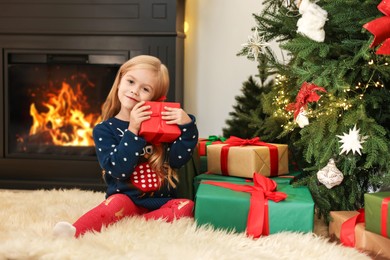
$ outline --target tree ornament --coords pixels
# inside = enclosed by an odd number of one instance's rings
[[[289,111],[294,111],[294,119],[296,119],[298,115],[301,111],[301,109],[306,109],[308,103],[311,102],[317,102],[320,98],[320,97],[315,91],[327,92],[324,88],[318,86],[312,83],[304,82],[301,86],[301,87],[297,95],[295,103],[291,103],[286,106],[286,110]]]
[[[260,36],[256,27],[254,32],[252,36],[248,36],[248,42],[241,45],[243,47],[248,49],[248,52],[247,57],[250,58],[254,58],[256,62],[260,53],[263,53],[263,48],[269,45],[268,43],[264,41],[264,38]]]
[[[376,52],[376,54],[390,55],[390,0],[383,0],[378,6],[378,10],[382,12],[385,16],[376,19],[363,25],[363,27],[369,31],[374,35],[374,39],[370,46],[371,48],[379,45],[383,42]]]
[[[295,120],[297,124],[298,124],[300,128],[304,128],[307,125],[309,125],[309,120],[306,115],[307,115],[307,111],[302,108],[301,109],[301,110],[297,116]]]
[[[339,185],[343,180],[343,173],[336,167],[334,159],[331,158],[326,166],[318,171],[317,173],[317,177],[320,183],[324,185],[329,189],[333,188],[335,186]]]
[[[290,7],[291,5],[291,0],[286,0],[286,7]]]
[[[299,13],[303,16],[298,20],[297,25],[297,32],[315,41],[320,42],[324,42],[325,36],[325,32],[323,28],[327,19],[328,13],[315,3],[319,1],[317,0],[313,2],[309,0],[302,0],[299,4]]]
[[[368,136],[360,136],[359,133],[360,129],[356,129],[356,125],[354,125],[353,129],[350,129],[348,134],[344,133],[343,132],[344,136],[336,135],[341,139],[339,142],[344,144],[341,145],[342,151],[341,149],[340,155],[344,153],[344,151],[347,155],[351,150],[354,155],[356,151],[360,156],[361,154],[360,148],[361,149],[362,149],[362,145],[360,144],[364,143]]]

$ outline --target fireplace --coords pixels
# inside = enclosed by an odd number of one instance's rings
[[[100,190],[104,187],[95,153],[92,132],[93,126],[100,121],[100,109],[111,87],[120,65],[128,59],[139,54],[149,54],[159,57],[167,66],[170,72],[171,84],[167,100],[182,102],[184,32],[183,34],[184,1],[162,0],[123,0],[119,1],[103,0],[90,1],[84,0],[73,3],[68,1],[56,0],[49,3],[36,1],[32,2],[19,0],[11,2],[0,0],[0,9],[5,11],[0,14],[2,21],[0,25],[0,69],[0,188],[32,189],[41,188],[82,188]]]

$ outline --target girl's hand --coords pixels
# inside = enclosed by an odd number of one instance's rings
[[[167,124],[175,124],[182,125],[190,123],[192,121],[188,114],[182,109],[180,108],[164,107],[165,111],[161,112],[162,116],[162,118],[164,121],[165,119]]]
[[[144,106],[145,102],[146,101],[139,101],[133,108],[130,112],[130,116],[129,131],[133,132],[137,136],[142,122],[149,119],[151,114],[153,112],[149,110],[151,106]]]

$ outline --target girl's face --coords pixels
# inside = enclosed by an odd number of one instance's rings
[[[121,80],[118,87],[118,97],[120,101],[121,105],[121,110],[131,111],[135,104],[141,101],[148,101],[152,99],[154,95],[156,86],[158,81],[156,72],[146,69],[133,69],[124,74]]]

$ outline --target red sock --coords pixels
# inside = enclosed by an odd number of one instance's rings
[[[114,194],[108,198],[99,205],[86,213],[77,220],[73,225],[76,229],[75,237],[78,237],[88,231],[94,230],[100,232],[103,225],[106,226],[120,220],[121,219],[126,216],[136,215],[140,215],[148,211],[143,208],[136,206],[129,197],[123,194]]]
[[[194,202],[190,200],[186,199],[174,199],[169,201],[160,208],[156,210],[147,213],[143,215],[146,219],[157,219],[162,218],[166,220],[167,222],[171,222],[175,219],[178,219],[182,217],[193,217],[193,212]]]

